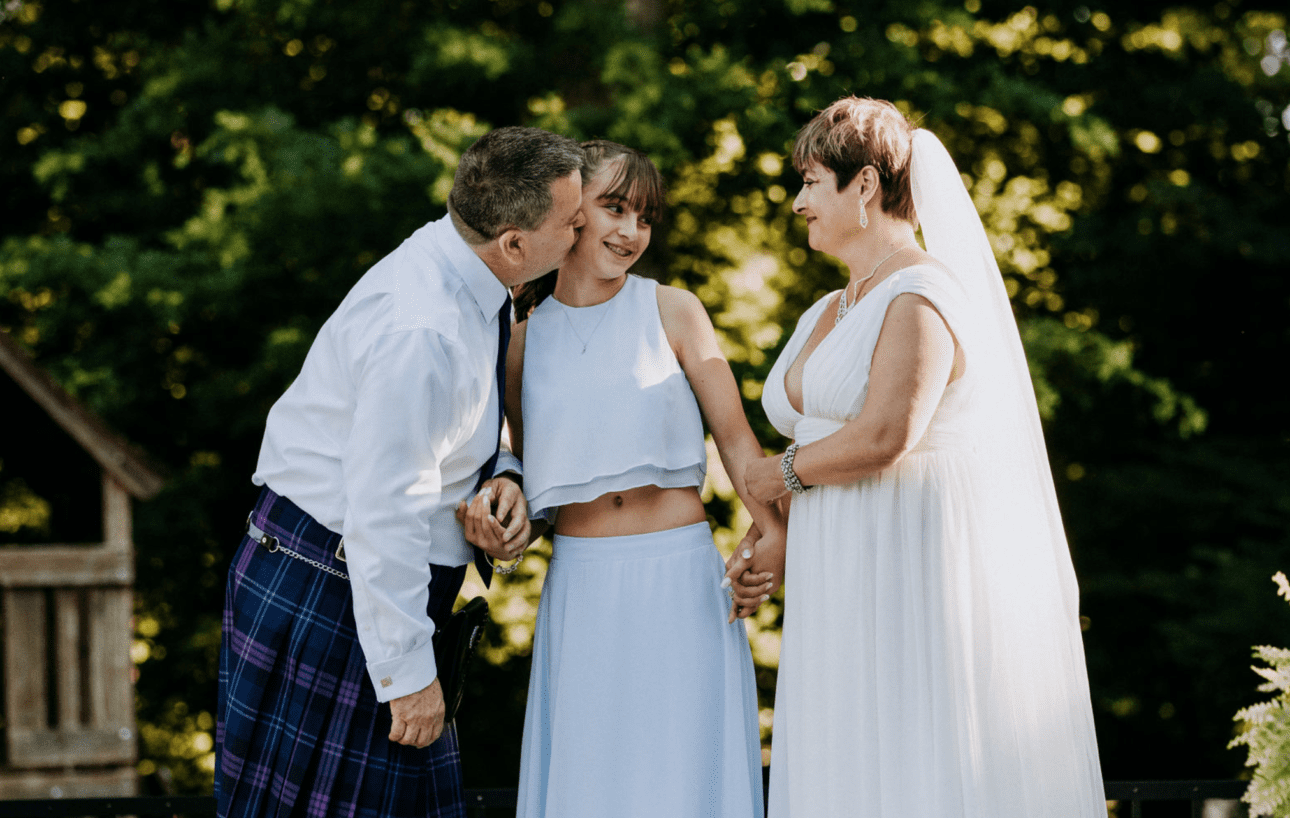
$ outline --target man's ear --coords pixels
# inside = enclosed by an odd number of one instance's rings
[[[502,231],[494,240],[502,258],[509,266],[522,266],[528,249],[527,244],[527,237],[522,230],[512,227]]]

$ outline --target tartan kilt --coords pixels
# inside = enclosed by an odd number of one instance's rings
[[[220,653],[215,788],[219,818],[259,818],[263,816],[359,816],[363,818],[465,818],[465,809],[455,725],[450,724],[436,743],[421,749],[390,742],[390,707],[377,702],[357,636],[349,582],[282,553],[272,553],[245,535],[229,571]],[[343,572],[346,565],[334,556],[341,537],[265,486],[251,518],[259,528],[280,539],[280,545]],[[450,613],[466,568],[432,568],[429,614],[439,623]]]

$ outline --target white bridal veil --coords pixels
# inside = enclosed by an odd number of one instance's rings
[[[978,392],[974,422],[977,496],[985,507],[988,543],[982,580],[987,621],[970,624],[977,664],[976,685],[987,698],[999,697],[1006,731],[1031,737],[1019,746],[1044,748],[1021,759],[995,759],[995,766],[1015,767],[1019,777],[1000,798],[1030,802],[1033,815],[1088,814],[1068,802],[1065,814],[1050,801],[1059,794],[1081,801],[1093,812],[1101,810],[1102,789],[1078,611],[1078,588],[1058,506],[1031,378],[1010,302],[985,230],[951,156],[933,133],[919,128],[914,135],[911,170],[913,198],[927,251],[949,269],[967,295],[967,306],[954,329],[965,352],[968,374],[975,374]],[[1007,740],[985,746],[1008,746]]]
[[[991,489],[1008,496],[1013,526],[1025,533],[1032,546],[1051,550],[1063,605],[1072,621],[1078,621],[1078,591],[1058,507],[1030,373],[1006,289],[985,230],[954,163],[937,136],[921,128],[914,134],[911,164],[913,196],[927,251],[948,267],[967,294],[970,302],[966,317],[971,323],[971,338],[978,346],[972,364],[986,392],[989,414],[984,431],[990,436],[977,444],[990,466]]]

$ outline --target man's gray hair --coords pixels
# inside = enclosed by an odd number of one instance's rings
[[[449,209],[459,233],[471,244],[479,244],[491,240],[507,229],[534,230],[545,220],[553,204],[550,187],[553,182],[582,169],[584,153],[576,141],[541,129],[524,127],[503,127],[485,134],[464,153],[456,170],[453,187],[448,198]]]

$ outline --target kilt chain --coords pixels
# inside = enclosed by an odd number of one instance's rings
[[[247,527],[247,533],[270,553],[280,552],[290,557],[303,562],[348,582],[349,577],[345,573],[296,552],[281,545],[279,539],[262,531],[252,523],[248,516]]]

